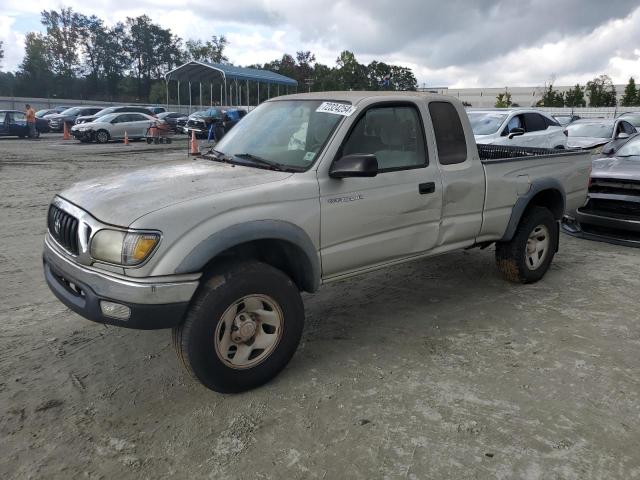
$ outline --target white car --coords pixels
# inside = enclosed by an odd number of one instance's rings
[[[128,138],[133,140],[145,137],[150,126],[160,120],[142,113],[132,113],[124,112],[104,115],[92,122],[74,125],[71,129],[71,133],[74,137],[82,142],[88,142],[95,141],[99,143],[106,143],[110,140],[116,140],[123,139],[126,133]]]
[[[499,109],[495,110],[474,110],[467,111],[477,144],[485,144],[544,148],[556,148],[561,149],[566,148],[567,138],[560,124],[551,116],[543,112],[532,109]]]

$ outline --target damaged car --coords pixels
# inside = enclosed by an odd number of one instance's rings
[[[594,119],[584,119],[575,121],[566,127],[564,131],[567,136],[567,148],[578,148],[587,150],[594,149],[598,149],[604,145],[609,144],[616,147],[625,142],[632,136],[638,133],[635,127],[630,123],[623,119],[613,119],[598,118]]]
[[[613,157],[593,160],[587,200],[586,204],[564,219],[563,230],[570,235],[600,241],[629,246],[640,247],[640,136],[636,136],[620,148]]]

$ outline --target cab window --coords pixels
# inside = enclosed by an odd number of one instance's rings
[[[411,105],[395,105],[369,108],[360,118],[351,131],[349,137],[343,145],[342,155],[357,154],[372,154],[376,155],[380,172],[423,167],[427,165],[427,158],[422,124],[416,107]]]
[[[450,165],[464,162],[467,158],[467,152],[466,139],[460,118],[458,112],[452,104],[447,102],[430,102],[429,108],[434,130],[439,163],[443,165]]]

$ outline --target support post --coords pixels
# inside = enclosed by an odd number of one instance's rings
[[[200,109],[201,111],[203,107],[202,94],[202,82],[199,82],[199,86],[200,102]]]
[[[178,108],[180,111],[180,81],[178,80],[177,84],[178,88],[177,95]],[[182,113],[181,111],[180,113]]]
[[[225,106],[227,105],[228,101],[227,102],[228,97],[227,92],[227,88],[226,75],[224,78],[224,94]]]
[[[279,86],[280,86],[278,83],[277,88],[277,96],[280,96],[279,90]]]
[[[249,87],[249,82],[250,81],[246,80],[246,90],[247,106],[247,110],[249,110],[250,99],[249,92],[250,94]]]
[[[166,108],[168,112],[169,110],[169,82],[166,78],[165,80],[166,92]]]
[[[210,83],[210,106],[213,106],[213,85],[214,84]]]
[[[260,82],[257,82],[257,105],[261,104],[260,103]]]
[[[192,91],[191,87],[192,87],[191,81],[190,80],[188,85],[189,87],[189,114],[193,113],[192,112]]]
[[[270,98],[270,83],[268,83],[268,101]]]

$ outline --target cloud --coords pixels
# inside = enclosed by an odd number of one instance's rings
[[[420,82],[433,86],[474,86],[535,85],[544,83],[553,73],[557,84],[578,81],[582,83],[600,73],[608,73],[618,82],[625,82],[631,74],[640,75],[639,53],[634,46],[640,44],[640,8],[636,0],[521,0],[395,0],[318,0],[302,3],[298,0],[236,0],[228,9],[208,0],[185,0],[179,4],[172,0],[143,0],[127,5],[117,0],[96,0],[89,3],[78,0],[68,0],[63,3],[86,14],[96,14],[111,23],[145,13],[183,38],[206,38],[224,33],[230,41],[228,56],[237,64],[263,63],[295,50],[312,50],[320,62],[332,65],[341,49],[353,50],[360,61],[366,63],[374,59],[412,67]],[[39,18],[39,10],[60,8],[58,1],[46,1],[36,6],[20,0],[5,0],[5,43],[13,45],[27,33],[19,29],[20,20],[6,24],[10,19]],[[14,48],[11,58],[5,59],[5,65],[13,69],[19,62],[20,52]]]

